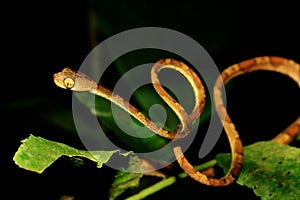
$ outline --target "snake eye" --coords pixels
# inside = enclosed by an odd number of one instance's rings
[[[63,81],[63,83],[67,90],[68,89],[72,89],[74,87],[75,83],[74,79],[70,78],[65,78]]]

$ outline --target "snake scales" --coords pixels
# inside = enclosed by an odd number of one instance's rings
[[[188,135],[194,121],[199,117],[203,110],[205,105],[205,91],[200,79],[195,72],[191,70],[188,66],[181,62],[173,59],[162,59],[155,63],[151,71],[151,77],[152,83],[156,91],[160,96],[176,114],[180,121],[180,129],[173,132],[169,132],[159,127],[132,105],[128,102],[118,95],[100,85],[83,73],[66,68],[62,71],[54,74],[53,78],[57,86],[75,91],[89,92],[104,98],[114,103],[126,111],[145,126],[162,137],[170,139],[181,139]],[[220,178],[210,178],[195,169],[188,161],[182,151],[180,146],[174,146],[173,151],[180,166],[186,173],[197,181],[204,184],[214,186],[225,186],[235,181],[239,174],[243,163],[243,147],[238,133],[225,108],[222,98],[222,87],[230,80],[237,76],[259,70],[264,70],[277,72],[288,76],[296,82],[300,87],[300,65],[291,60],[279,57],[273,57],[266,56],[250,59],[233,65],[225,69],[217,79],[213,90],[214,102],[216,110],[223,124],[231,149],[232,158],[230,168],[224,177]],[[193,110],[189,115],[182,106],[167,93],[161,85],[158,78],[158,74],[162,68],[169,68],[177,71],[185,77],[190,84],[194,93],[195,101]],[[279,143],[286,144],[291,142],[300,132],[300,116],[298,119],[276,136],[273,140]]]

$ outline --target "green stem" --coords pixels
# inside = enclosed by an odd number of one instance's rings
[[[165,178],[157,183],[146,188],[142,190],[138,193],[127,198],[125,199],[128,200],[139,200],[144,198],[162,189],[171,185],[176,182],[176,177],[174,176],[172,176],[168,178]]]
[[[176,176],[170,176],[172,177],[165,178],[155,184],[148,187],[142,190],[138,193],[126,198],[126,200],[139,200],[144,198],[159,191],[160,190],[169,186],[175,183],[176,181]],[[195,166],[195,168],[196,170],[201,171],[208,168],[212,167],[217,163],[215,159],[214,159],[197,166]],[[179,174],[178,173],[177,178],[182,179],[188,177],[188,175],[184,172],[183,172]]]

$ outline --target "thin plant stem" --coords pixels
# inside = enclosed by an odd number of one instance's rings
[[[171,176],[167,178],[165,178],[158,182],[142,190],[138,193],[126,198],[126,200],[138,200],[142,199],[163,189],[175,183],[177,179],[182,179],[188,177],[188,176],[184,171],[176,176]],[[202,164],[195,166],[195,169],[201,171],[214,166],[217,163],[215,159],[214,159],[212,160],[211,160]]]

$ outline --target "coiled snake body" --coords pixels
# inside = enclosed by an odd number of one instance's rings
[[[118,95],[100,85],[83,73],[71,70],[70,68],[66,68],[61,72],[54,74],[53,78],[57,86],[75,91],[89,92],[102,97],[114,103],[126,111],[145,126],[157,134],[165,138],[172,139],[179,139],[183,138],[189,134],[191,126],[203,111],[205,104],[205,90],[198,76],[188,66],[181,62],[173,59],[162,59],[155,63],[151,71],[151,80],[156,91],[160,96],[170,107],[178,117],[180,121],[180,130],[170,132],[159,127],[128,102]],[[189,175],[197,181],[206,185],[219,186],[225,186],[235,181],[239,174],[243,163],[243,147],[238,133],[225,108],[222,98],[222,88],[228,81],[237,76],[259,70],[273,71],[287,75],[300,85],[300,65],[291,60],[279,57],[271,57],[266,56],[262,57],[258,57],[244,61],[229,67],[223,71],[216,81],[213,92],[215,108],[222,122],[230,144],[232,157],[230,168],[224,177],[219,179],[215,178],[210,178],[198,171],[187,161],[179,145],[174,147],[173,151],[179,164],[184,170]],[[177,71],[187,79],[191,86],[195,95],[195,104],[192,112],[188,114],[183,107],[168,94],[161,85],[158,78],[158,74],[162,68],[169,68]],[[277,135],[273,140],[279,143],[286,144],[291,142],[300,132],[300,117],[282,132]]]

